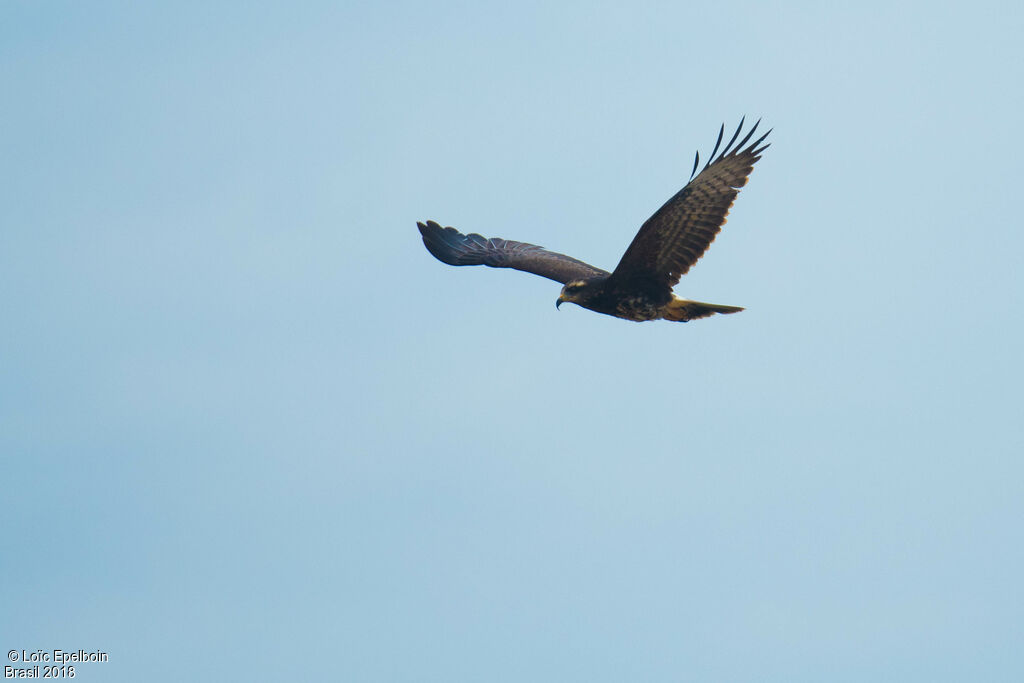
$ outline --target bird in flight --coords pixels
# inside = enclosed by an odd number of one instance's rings
[[[770,130],[748,145],[758,126],[758,121],[737,144],[744,123],[742,119],[731,139],[716,158],[723,139],[724,124],[720,130],[715,147],[704,167],[697,173],[700,158],[697,152],[689,182],[645,222],[611,273],[571,257],[531,244],[498,238],[487,238],[475,233],[466,235],[432,221],[417,224],[427,250],[440,261],[454,266],[479,265],[520,270],[552,279],[564,285],[556,302],[556,307],[568,301],[593,311],[633,321],[662,319],[682,322],[741,311],[741,307],[712,304],[679,298],[671,290],[705,252],[720,230],[739,191],[746,183],[755,163],[768,145],[763,143]]]

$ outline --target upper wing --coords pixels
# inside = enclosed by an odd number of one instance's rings
[[[740,188],[745,185],[755,163],[768,145],[760,146],[768,132],[744,149],[757,127],[756,123],[739,143],[733,146],[743,126],[743,120],[720,155],[714,158],[722,141],[724,124],[708,162],[696,177],[691,176],[691,181],[644,223],[613,272],[609,283],[624,287],[642,285],[672,288],[709,247],[723,225]],[[694,164],[694,173],[699,162],[699,152]]]
[[[465,235],[450,227],[443,228],[434,221],[417,222],[425,247],[439,260],[450,265],[485,265],[498,268],[511,268],[536,274],[564,284],[573,280],[599,276],[608,276],[607,272],[573,258],[531,244],[495,238],[487,238],[475,233]]]

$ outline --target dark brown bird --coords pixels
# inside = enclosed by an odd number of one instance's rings
[[[695,159],[690,181],[644,223],[614,270],[610,273],[568,256],[531,244],[472,234],[465,235],[450,227],[443,228],[433,221],[417,224],[426,247],[438,260],[451,265],[485,265],[498,268],[511,268],[537,274],[564,284],[555,306],[568,301],[597,312],[633,321],[662,319],[685,322],[718,313],[727,314],[744,310],[739,307],[705,303],[676,297],[671,290],[706,251],[720,230],[739,191],[746,183],[755,163],[769,144],[761,145],[771,130],[747,146],[759,123],[755,124],[735,146],[743,125],[743,120],[719,156],[715,157],[723,140],[724,124],[708,161],[698,175],[699,152]]]

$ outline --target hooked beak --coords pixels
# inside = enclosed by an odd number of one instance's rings
[[[557,310],[560,306],[565,300],[561,295],[560,295],[556,301],[556,308]]]

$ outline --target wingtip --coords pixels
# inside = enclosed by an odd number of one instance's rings
[[[715,158],[716,153],[717,153],[722,141],[724,134],[724,122],[720,125],[720,130],[714,148],[708,158],[708,161],[705,167],[709,166]]]
[[[417,226],[420,232],[425,236],[426,236],[428,232],[438,232],[444,229],[439,224],[432,220],[427,219],[425,222],[417,221]]]

